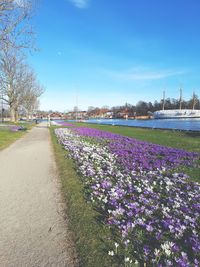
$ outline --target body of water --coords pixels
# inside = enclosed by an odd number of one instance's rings
[[[139,120],[134,120],[114,119],[95,119],[85,120],[84,122],[97,124],[118,125],[123,126],[144,127],[150,128],[171,129],[179,130],[196,131],[200,131],[200,118],[196,119],[195,118],[193,119],[159,119]]]

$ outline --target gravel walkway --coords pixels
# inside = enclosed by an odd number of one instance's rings
[[[0,266],[7,267],[39,267],[43,266],[68,267],[73,267],[78,266],[75,255],[73,243],[67,231],[67,221],[64,217],[64,205],[60,195],[59,184],[56,173],[56,167],[51,148],[49,132],[44,122],[35,127],[21,139],[17,141],[8,148],[0,152]]]

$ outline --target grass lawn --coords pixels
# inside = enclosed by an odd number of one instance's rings
[[[14,132],[7,128],[8,127],[3,126],[1,127],[0,125],[0,150],[4,149],[5,148],[18,139],[24,135],[27,131],[18,131]],[[32,124],[23,124],[17,123],[14,125],[18,125],[26,127],[27,130],[31,129],[34,125]]]
[[[87,267],[96,267],[119,266],[107,253],[109,249],[109,239],[112,235],[98,219],[98,212],[94,210],[91,204],[86,202],[83,191],[83,186],[74,164],[72,160],[67,157],[67,152],[58,143],[54,133],[55,126],[50,128],[51,134],[58,170],[62,183],[62,190],[67,206],[67,212],[69,219],[71,229],[74,234],[74,238],[77,250],[80,260],[80,266]],[[99,129],[147,141],[158,144],[184,149],[186,150],[200,152],[200,134],[196,134],[164,130],[155,130],[136,128],[113,126],[97,125],[81,123],[76,123],[77,126],[87,126],[87,127]],[[194,181],[199,179],[199,168],[181,168],[191,176]]]

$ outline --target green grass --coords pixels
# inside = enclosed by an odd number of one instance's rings
[[[77,174],[75,166],[72,160],[66,157],[66,152],[58,142],[54,132],[55,126],[50,129],[55,156],[59,174],[62,184],[62,191],[66,202],[67,210],[66,212],[69,219],[70,228],[74,235],[74,239],[77,251],[80,261],[80,267],[98,267],[119,266],[113,261],[114,259],[108,255],[109,245],[109,239],[111,235],[108,228],[99,222],[98,217],[99,216],[98,212],[94,210],[91,204],[86,202],[83,191],[83,186],[81,181]]]
[[[0,150],[1,150],[7,147],[18,139],[22,137],[27,131],[21,131],[13,132],[6,127],[4,126],[0,127]],[[18,123],[18,124],[15,125],[21,125],[25,126],[27,130],[31,129],[33,126],[33,124],[28,124],[26,125]]]

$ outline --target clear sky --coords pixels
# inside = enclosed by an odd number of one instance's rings
[[[41,0],[34,21],[34,25],[37,36],[37,46],[40,51],[29,56],[29,62],[34,68],[41,83],[45,86],[46,90],[41,99],[41,109],[50,110],[48,109],[63,111],[72,109],[78,103],[79,109],[85,109],[89,106],[110,106],[122,105],[126,103],[135,104],[140,100],[151,101],[162,99],[162,90],[166,89],[166,97],[178,98],[180,85],[183,90],[183,96],[187,101],[192,95],[193,89],[200,97],[200,0],[55,0]]]

